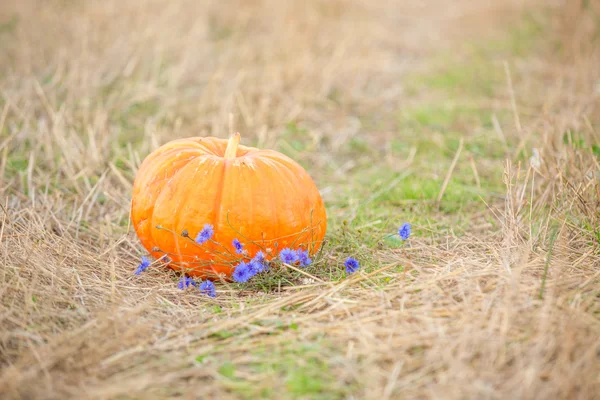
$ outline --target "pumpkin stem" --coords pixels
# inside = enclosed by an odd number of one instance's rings
[[[236,157],[237,149],[241,138],[240,134],[237,132],[233,134],[232,134],[228,142],[227,147],[225,151],[224,158],[227,159],[232,159]]]

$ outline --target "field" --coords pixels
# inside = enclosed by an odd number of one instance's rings
[[[3,399],[153,399],[165,398],[272,399],[600,399],[600,1],[501,1],[331,0],[225,0],[221,1],[163,0],[4,0],[0,6],[0,388]],[[141,162],[152,150],[173,139],[194,136],[226,137],[239,130],[243,144],[279,150],[304,166],[317,183],[328,211],[326,244],[307,270],[276,269],[245,284],[216,282],[217,296],[211,299],[195,289],[179,290],[177,273],[157,266],[140,275],[133,274],[144,251],[130,224],[131,187]],[[361,262],[360,270],[347,276],[343,263],[350,255]],[[403,242],[396,233],[403,222],[412,223],[412,236]]]

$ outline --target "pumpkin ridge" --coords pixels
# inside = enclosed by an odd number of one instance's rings
[[[208,141],[203,138],[199,137],[192,141],[198,148],[203,150],[207,153],[205,155],[221,158],[220,152],[219,143],[215,143],[215,141]]]
[[[286,171],[292,171],[292,169],[297,170],[299,166],[301,171],[305,171],[297,162],[290,158],[282,154],[278,154],[267,150],[263,156],[263,161],[266,160],[279,166],[279,168],[275,168],[280,176],[285,179],[289,180],[286,174],[282,173],[282,169]],[[314,233],[315,229],[322,230],[327,228],[322,228],[322,224],[326,226],[326,216],[324,220],[313,221],[312,216],[309,221],[309,225],[311,241],[310,248],[321,247],[323,239],[318,242],[318,247],[314,239]],[[301,175],[302,180],[307,180],[314,184],[311,176],[306,171]],[[300,234],[302,230],[292,234],[286,235],[276,239],[279,240],[288,237]],[[292,175],[299,178],[300,177],[297,172]]]
[[[149,154],[144,160],[141,165],[139,169],[143,169],[147,165],[155,163],[163,157],[170,154],[183,151],[190,151],[196,152],[200,151],[201,155],[205,155],[201,152],[206,149],[205,145],[201,143],[187,139],[177,139],[173,141],[168,143],[167,143]]]
[[[159,234],[160,230],[156,229],[156,225],[154,222],[156,206],[157,203],[162,203],[162,198],[169,190],[165,190],[165,186],[162,186],[159,194],[155,199],[149,219],[151,220],[150,234],[153,244],[157,245],[160,242],[154,234]],[[207,154],[200,154],[195,157],[187,161],[187,163],[175,171],[171,177],[167,181],[167,183],[173,180],[175,180],[180,173],[188,168],[195,167],[193,163],[195,161],[199,164],[203,160],[211,159],[211,155]],[[179,247],[178,233],[174,231],[173,235],[175,236],[174,241],[174,246],[177,250],[177,254],[180,258],[182,254]],[[179,222],[180,214],[175,212],[176,217],[171,222],[173,230],[177,228]],[[180,201],[179,205],[181,205],[181,199]]]
[[[279,221],[279,207],[277,207],[276,196],[275,188],[271,185],[267,185],[269,188],[269,202],[273,211],[273,221]],[[275,228],[274,238],[268,238],[267,241],[271,246],[280,239],[279,228],[278,224],[273,224],[273,228]],[[262,158],[258,158],[264,165],[268,166],[273,161],[269,158],[265,158],[260,157]],[[270,169],[265,169],[267,172],[267,180],[272,181],[273,179],[273,171]],[[277,174],[281,175],[278,169]]]
[[[223,165],[221,174],[220,179],[217,180],[218,184],[215,197],[213,208],[215,211],[211,222],[214,228],[218,226],[217,223],[221,216],[222,202],[223,193],[228,169],[228,160],[222,158]],[[216,235],[219,232],[215,232]]]
[[[194,166],[196,169],[193,176],[194,178],[198,172],[198,167],[209,160],[212,154],[202,154],[197,156],[193,159],[189,161],[187,165],[181,168],[174,174],[172,179],[175,179],[177,175],[188,167]],[[182,213],[175,213],[175,217],[173,221],[173,230],[178,229],[176,228],[180,227],[180,222],[183,215]],[[187,198],[182,199],[180,205],[181,208],[184,209],[187,202],[195,200],[190,197],[185,197]],[[181,253],[178,239],[175,239],[175,246],[178,252]],[[182,232],[175,231],[176,235]],[[196,161],[196,165],[191,164],[194,161]]]
[[[176,172],[170,177],[162,177],[157,180],[152,180],[151,175],[147,170],[151,168],[148,164],[144,169],[144,164],[139,168],[147,171],[144,176],[138,177],[138,186],[142,184],[154,184],[158,182],[167,182],[175,177],[179,171],[183,169],[191,162],[198,157],[203,156],[203,154],[197,154],[196,149],[190,152],[189,149],[182,150],[182,148],[174,147],[162,152],[151,159],[152,163],[162,164],[164,159],[168,159],[172,156],[179,152],[186,152],[190,153],[190,158],[177,160],[176,164],[182,164],[180,168],[175,169]],[[152,223],[156,200],[159,198],[164,189],[164,185],[158,185],[158,194],[150,206],[150,209],[145,212],[140,211],[136,195],[133,196],[132,203],[132,215],[142,217],[134,222],[134,229],[138,235],[141,228],[146,221],[150,224],[149,235],[152,240],[153,244],[157,244],[152,233],[154,231]],[[153,245],[149,245],[145,248],[152,253]],[[135,184],[134,182],[134,194],[135,192]]]
[[[272,185],[267,185],[269,188],[269,201],[271,208],[274,222],[275,221],[279,221],[278,210],[275,197],[276,194]],[[274,235],[272,235],[276,237],[279,236],[279,229],[278,224],[274,224]],[[270,171],[266,170],[267,171],[268,171],[267,175],[267,179],[271,181],[271,175]],[[273,242],[270,239],[269,242]]]
[[[294,183],[293,178],[298,177],[290,168],[291,167],[278,160],[270,157],[266,157],[272,162],[279,166],[273,169],[282,181],[286,182],[289,187],[292,188],[294,187]],[[298,217],[292,210],[292,220],[297,221]],[[284,218],[287,218],[287,213],[284,213]],[[288,210],[288,208],[284,208],[284,212]],[[293,236],[298,233],[293,232]],[[279,208],[277,205],[276,207],[278,210]],[[301,230],[297,232],[301,232]],[[284,237],[289,235],[285,235]]]

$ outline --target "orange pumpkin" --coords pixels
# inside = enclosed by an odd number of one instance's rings
[[[228,140],[210,137],[196,137],[171,141],[148,155],[141,166],[134,182],[131,215],[134,228],[142,244],[156,258],[164,257],[170,267],[200,277],[223,273],[229,277],[238,262],[250,258],[259,251],[263,251],[267,259],[276,257],[282,248],[301,248],[313,255],[321,246],[326,230],[326,211],[317,187],[307,172],[289,157],[272,150],[265,150],[239,145],[240,136],[237,132]],[[193,239],[208,223],[215,229],[211,239],[199,245]],[[245,253],[239,255],[231,243],[237,238],[244,246]]]

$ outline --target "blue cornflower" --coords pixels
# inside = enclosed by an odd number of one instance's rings
[[[288,264],[292,264],[298,261],[298,256],[297,252],[288,248],[286,248],[280,251],[280,258],[283,262]]]
[[[232,275],[234,281],[240,283],[246,282],[253,277],[256,273],[249,264],[242,261],[236,267]]]
[[[182,290],[189,287],[190,286],[196,286],[196,282],[190,277],[187,277],[185,276],[181,278],[178,284],[178,288]]]
[[[141,258],[141,262],[134,273],[136,275],[138,275],[146,270],[150,265],[151,264],[147,257],[143,256]]]
[[[264,253],[262,251],[258,251],[253,259],[255,261],[261,262],[262,263],[265,259]]]
[[[312,261],[307,250],[298,250],[297,252],[300,263],[302,266],[306,266],[310,265]]]
[[[411,227],[410,223],[403,223],[400,228],[399,227],[398,233],[402,240],[407,240],[409,237],[411,233]]]
[[[249,262],[249,267],[255,274],[264,272],[267,268],[266,265],[254,259]]]
[[[252,260],[248,263],[248,266],[252,271],[255,275],[256,274],[263,272],[264,268],[264,265],[258,261]]]
[[[216,298],[216,291],[215,286],[213,282],[209,280],[205,280],[199,287],[199,289],[202,293],[214,298],[215,296]]]
[[[237,255],[238,254],[242,254],[243,252],[243,246],[241,242],[236,238],[235,238],[232,243],[236,250]]]
[[[349,274],[351,274],[358,270],[360,266],[359,262],[355,259],[351,257],[349,257],[344,264],[346,268],[346,272]]]
[[[198,234],[195,239],[195,243],[202,244],[209,240],[213,235],[214,234],[214,230],[213,226],[209,224],[205,224],[203,228]]]
[[[268,267],[265,261],[264,253],[262,251],[258,251],[260,252],[257,252],[254,258],[250,261],[249,265],[252,270],[256,273],[260,273],[266,271]]]

